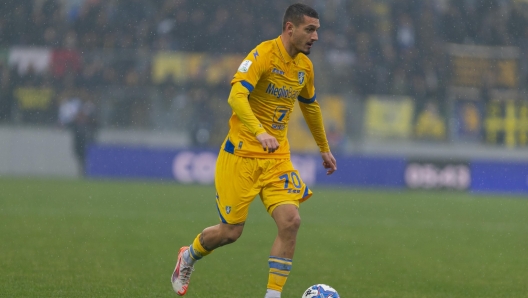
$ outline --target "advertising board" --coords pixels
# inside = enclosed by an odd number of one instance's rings
[[[91,146],[88,155],[88,161],[86,167],[88,176],[102,178],[123,178],[173,180],[182,183],[214,184],[215,165],[218,151],[209,150],[180,150],[114,146]],[[339,170],[330,176],[326,176],[326,170],[321,166],[322,160],[318,154],[292,154],[291,159],[295,167],[301,174],[303,181],[308,185],[356,186],[361,187],[385,187],[400,188],[404,187],[403,175],[405,167],[405,160],[401,158],[352,156],[337,156]]]
[[[471,191],[475,192],[496,193],[528,193],[528,162],[476,160],[471,162],[472,178],[472,182]]]
[[[406,188],[431,190],[444,189],[485,193],[492,192],[517,193],[528,193],[528,162],[513,161],[467,160],[450,160],[446,161],[418,159],[407,159],[403,157],[351,155],[336,156],[338,163],[338,170],[331,176],[326,175],[326,170],[321,166],[322,160],[318,154],[291,154],[292,162],[306,184],[311,187],[315,185],[330,187],[354,187],[400,189]],[[98,145],[90,148],[86,167],[88,176],[96,178],[125,178],[175,181],[181,183],[192,183],[209,185],[214,184],[215,167],[218,151],[189,149],[185,150],[163,149],[144,147],[130,147],[111,145]]]
[[[471,170],[468,162],[460,161],[438,161],[416,160],[410,160],[407,164],[405,171],[405,183],[408,188],[413,189],[438,189],[461,190],[468,190],[471,185]]]

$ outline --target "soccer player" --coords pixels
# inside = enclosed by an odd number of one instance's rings
[[[318,37],[319,21],[317,11],[303,4],[293,4],[287,8],[283,20],[283,32],[278,38],[263,42],[250,52],[238,69],[231,83],[232,87],[228,101],[233,111],[229,122],[230,130],[221,147],[216,165],[215,182],[217,194],[215,199],[221,223],[204,229],[191,244],[180,249],[175,269],[171,277],[173,288],[178,295],[182,296],[186,294],[195,262],[208,255],[216,248],[235,242],[242,234],[250,204],[257,194],[277,225],[278,234],[272,246],[269,258],[269,274],[266,297],[280,297],[291,269],[297,234],[300,225],[299,204],[309,198],[312,194],[290,161],[289,143],[286,137],[289,119],[296,100],[319,148],[324,167],[330,176],[337,168],[335,159],[330,151],[324,128],[320,107],[316,100],[313,65],[307,56]]]

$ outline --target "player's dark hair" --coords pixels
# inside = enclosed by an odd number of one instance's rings
[[[307,5],[299,3],[295,3],[297,4],[290,5],[287,9],[284,15],[283,20],[283,32],[286,28],[286,22],[290,22],[297,26],[304,21],[304,16],[306,16],[314,18],[319,19],[319,16],[316,10]]]

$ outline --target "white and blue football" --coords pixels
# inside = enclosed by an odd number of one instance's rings
[[[310,287],[306,290],[302,296],[302,298],[338,298],[340,297],[336,290],[333,288],[327,285],[323,284],[317,284]]]

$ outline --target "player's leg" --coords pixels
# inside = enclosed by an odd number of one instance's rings
[[[253,160],[239,157],[221,150],[216,164],[215,183],[217,191],[216,201],[217,209],[221,223],[207,228],[197,235],[191,245],[181,248],[178,257],[178,262],[171,278],[173,287],[177,294],[183,296],[187,290],[191,273],[194,269],[194,263],[212,252],[216,248],[235,242],[241,236],[246,218],[248,213],[249,205],[259,191],[255,183],[258,182],[258,173],[254,171],[257,165],[253,163]]]
[[[206,228],[199,234],[197,236],[189,247],[188,251],[184,256],[188,264],[193,265],[198,260],[209,254],[217,248],[235,242],[242,234],[244,223],[236,224],[219,223],[220,224]]]
[[[266,297],[280,297],[283,288],[286,282],[292,267],[292,262],[296,244],[297,233],[299,229],[301,221],[298,209],[300,203],[311,196],[311,192],[301,179],[299,173],[293,167],[290,161],[278,161],[275,167],[266,174],[266,181],[268,182],[261,193],[261,198],[268,211],[276,222],[278,233],[272,247],[269,259],[269,274]]]
[[[210,254],[214,249],[234,242],[241,236],[243,229],[243,224],[230,225],[232,224],[219,223],[220,224],[206,228],[196,237],[191,245],[182,247],[179,252],[176,266],[171,277],[173,288],[178,295],[182,296],[186,294],[190,279],[191,274],[194,270],[194,266],[195,262]]]
[[[215,249],[225,245],[230,244],[236,241],[241,235],[244,227],[244,223],[238,224],[230,224],[220,223],[220,224],[206,228],[195,239],[192,245],[194,247],[196,247],[194,253],[198,253],[202,256],[206,255]]]
[[[296,242],[297,233],[301,224],[301,220],[298,209],[298,205],[292,204],[284,204],[277,207],[273,212],[272,216],[277,226],[278,233],[271,250],[271,255],[283,259],[292,259],[294,254]]]
[[[301,223],[297,205],[291,204],[286,204],[278,206],[273,212],[272,216],[276,223],[278,231],[277,235],[271,249],[270,256],[268,260],[269,266],[269,272],[266,297],[272,298],[279,297],[290,273],[292,267],[293,257],[295,250],[297,233]]]

